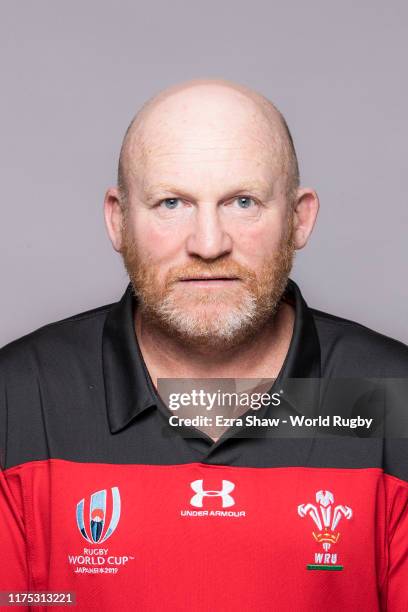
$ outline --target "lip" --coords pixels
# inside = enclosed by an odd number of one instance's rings
[[[180,281],[185,282],[207,281],[235,281],[240,279],[237,277],[214,276],[196,276],[198,277],[193,277],[181,278]]]
[[[189,278],[184,278],[180,279],[180,282],[190,286],[210,288],[222,287],[233,284],[241,280],[237,277],[218,277],[201,276],[197,277]]]

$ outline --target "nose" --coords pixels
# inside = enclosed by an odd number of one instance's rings
[[[192,230],[187,239],[186,247],[189,255],[194,256],[198,256],[204,259],[215,259],[230,253],[232,249],[232,239],[230,235],[224,227],[220,219],[217,207],[213,207],[210,203],[197,207],[194,218]]]

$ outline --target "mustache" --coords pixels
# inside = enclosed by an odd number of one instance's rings
[[[185,265],[170,268],[166,276],[166,285],[173,284],[179,281],[193,279],[217,278],[224,279],[235,279],[247,281],[250,280],[255,280],[256,276],[254,272],[234,261],[225,261],[223,262],[207,262],[209,263],[198,262],[190,263]]]

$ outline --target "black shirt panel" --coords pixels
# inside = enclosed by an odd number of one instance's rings
[[[216,446],[199,437],[190,440],[170,430],[163,413],[157,407],[158,399],[140,353],[133,327],[134,298],[129,284],[120,302],[93,310],[44,327],[4,347],[0,352],[0,462],[5,469],[25,462],[56,458],[81,462],[166,465],[199,462],[256,467],[298,466],[359,468],[384,467],[392,474],[408,480],[407,444],[405,440],[391,441],[358,438],[320,439],[281,439],[274,437],[247,438],[243,436],[228,437]],[[408,347],[354,323],[308,309],[297,286],[290,280],[287,296],[294,303],[296,311],[295,329],[288,353],[279,376],[280,381],[290,377],[408,377]]]
[[[316,310],[311,309],[320,341],[323,377],[351,378],[355,377],[382,378],[391,378],[408,377],[408,348],[405,344],[374,331],[360,324]]]

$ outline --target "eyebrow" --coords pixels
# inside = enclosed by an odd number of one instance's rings
[[[228,190],[228,191],[222,198],[223,200],[238,194],[252,193],[260,196],[264,194],[273,193],[273,183],[268,184],[266,183],[253,182],[249,181],[243,181],[234,187]],[[145,198],[147,202],[154,200],[162,194],[169,193],[190,199],[195,199],[184,190],[168,183],[158,183],[156,186],[145,191]]]

